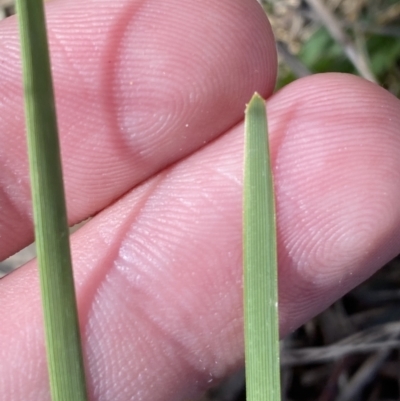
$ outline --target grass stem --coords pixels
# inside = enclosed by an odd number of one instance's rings
[[[25,111],[35,228],[35,233],[44,316],[46,347],[49,372],[52,401],[86,401],[87,397],[76,302],[70,252],[69,239],[57,124],[43,1],[39,0],[17,0],[17,10],[21,41],[24,88]]]

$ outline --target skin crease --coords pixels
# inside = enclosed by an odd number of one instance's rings
[[[327,74],[300,79],[271,96],[277,64],[270,28],[257,3],[250,0],[207,2],[173,0],[165,9],[156,1],[120,2],[112,9],[107,1],[60,0],[47,5],[67,191],[71,223],[97,213],[96,217],[71,237],[79,307],[91,400],[179,400],[193,397],[243,364],[241,272],[241,222],[243,125],[240,121],[246,103],[254,89],[269,97],[268,111],[277,203],[281,336],[295,329],[388,262],[400,249],[400,211],[398,207],[400,170],[400,102],[383,89],[351,75]],[[34,261],[0,281],[0,400],[49,400],[37,273]],[[3,257],[24,246],[32,238],[26,228],[31,224],[23,130],[21,91],[15,19],[0,24],[3,74],[1,81],[0,118],[2,122],[0,158],[0,247]]]

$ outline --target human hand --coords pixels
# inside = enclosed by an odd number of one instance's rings
[[[69,213],[71,225],[93,215],[97,215],[71,238],[80,314],[91,400],[173,400],[190,398],[243,363],[242,314],[242,253],[241,249],[243,110],[254,90],[269,98],[268,111],[276,189],[279,244],[279,281],[281,331],[282,337],[319,312],[390,260],[400,250],[400,186],[400,102],[381,88],[353,76],[329,74],[299,80],[272,96],[276,71],[275,45],[268,22],[255,1],[145,1],[63,0],[48,3],[48,19]],[[49,400],[37,270],[34,261],[0,281],[0,400]],[[32,241],[30,201],[24,130],[16,19],[3,20],[0,29],[2,39],[0,89],[1,146],[0,151],[0,258],[4,258]]]

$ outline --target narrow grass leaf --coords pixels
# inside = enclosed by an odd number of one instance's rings
[[[248,401],[280,401],[280,388],[279,343],[277,273],[277,248],[274,196],[267,128],[265,101],[256,93],[247,106],[245,116],[245,150],[244,173],[243,259],[244,267],[244,320],[245,346],[246,392]]]
[[[69,243],[69,235],[66,212],[57,126],[43,3],[42,0],[17,0],[17,9],[21,40],[26,121],[35,228],[35,233],[44,316],[46,344],[52,401],[86,401],[87,397],[74,286]]]

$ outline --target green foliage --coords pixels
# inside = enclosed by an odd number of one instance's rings
[[[332,71],[340,72],[355,73],[354,69],[351,63],[345,55],[342,49],[332,38],[325,28],[319,28],[303,46],[299,54],[300,59],[313,73],[320,73]]]
[[[367,42],[368,51],[371,56],[371,64],[372,68],[376,75],[382,79],[384,79],[385,75],[389,73],[393,67],[397,64],[399,66],[398,71],[400,70],[400,42],[399,38],[377,35],[372,35]]]

